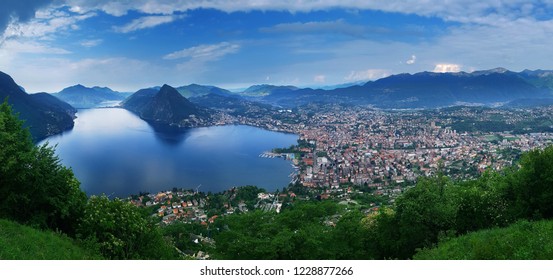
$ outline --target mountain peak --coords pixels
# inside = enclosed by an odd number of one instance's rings
[[[69,88],[76,88],[80,89],[89,88],[81,84],[76,84],[76,85],[68,87]]]
[[[176,89],[166,84],[164,84],[159,90],[157,94],[156,93],[156,97],[162,97],[175,98],[179,99],[182,98],[185,100],[186,100]]]
[[[160,88],[160,90],[164,90],[175,89],[167,84],[165,84]]]
[[[154,94],[152,89],[148,90],[142,90],[137,92],[131,96],[122,103],[123,107],[139,115],[142,119],[159,124],[168,125],[174,127],[181,127],[198,126],[198,119],[205,118],[209,118],[206,113],[180,94],[176,89],[166,84],[165,84]],[[190,117],[194,114],[194,118]]]

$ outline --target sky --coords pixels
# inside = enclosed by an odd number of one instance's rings
[[[515,71],[527,69],[553,69],[553,0],[531,1],[507,0],[297,0],[197,0],[2,0],[0,7],[0,70],[10,75],[29,92],[55,92],[72,85],[107,86],[115,90],[133,92],[141,88],[165,84],[180,86],[193,83],[218,86],[229,89],[244,88],[254,84],[267,84],[318,87],[378,79],[394,74],[427,71],[443,72],[472,71],[502,67]]]

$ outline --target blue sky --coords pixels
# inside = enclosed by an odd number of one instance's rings
[[[89,86],[108,86],[119,91],[132,91],[165,83],[176,86],[194,83],[215,85],[232,89],[262,83],[313,87],[377,79],[393,74],[426,71],[470,71],[502,67],[517,71],[525,69],[553,69],[550,51],[553,44],[553,1],[527,1],[471,0],[449,1],[415,0],[394,1],[319,0],[289,1],[248,0],[225,1],[221,0],[122,0],[118,1],[96,0],[3,0],[0,12],[0,70],[9,74],[30,92],[56,92],[65,87],[79,83]]]

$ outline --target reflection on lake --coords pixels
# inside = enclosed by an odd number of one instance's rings
[[[126,110],[117,108],[79,110],[74,130],[45,139],[52,145],[57,144],[56,152],[64,165],[70,166],[81,183],[81,188],[90,195],[103,193],[121,197],[141,192],[154,192],[170,189],[174,187],[193,188],[201,184],[200,191],[222,191],[234,186],[255,185],[271,190],[284,187],[291,181],[289,175],[293,170],[290,162],[282,159],[261,158],[258,154],[276,147],[287,147],[296,143],[297,135],[274,132],[247,126],[227,126],[196,128],[179,133],[165,133],[157,132],[145,122]]]

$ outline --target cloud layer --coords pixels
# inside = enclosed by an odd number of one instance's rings
[[[79,11],[101,10],[107,13],[118,16],[125,15],[129,10],[134,10],[149,14],[171,14],[177,11],[184,11],[201,8],[211,8],[228,12],[262,10],[271,10],[297,12],[305,12],[338,8],[353,10],[381,10],[379,11],[413,14],[424,16],[440,17],[446,20],[464,22],[492,23],[494,19],[501,18],[512,19],[544,16],[553,9],[553,2],[546,0],[533,1],[529,3],[525,0],[498,1],[492,0],[466,0],[452,1],[430,0],[425,1],[415,0],[398,0],[376,1],[350,0],[310,0],[306,1],[286,0],[279,1],[267,0],[237,0],[233,1],[221,0],[200,0],[196,1],[184,0],[122,0],[118,1],[104,0],[66,0],[66,4]]]
[[[147,81],[153,85],[168,82],[198,82],[209,84],[243,84],[264,83],[269,76],[271,83],[303,85],[322,84],[336,84],[361,80],[373,80],[397,73],[427,71],[445,72],[502,67],[517,71],[525,69],[553,68],[548,60],[553,39],[553,1],[535,1],[461,0],[457,1],[419,0],[390,0],[386,1],[336,0],[277,1],[261,0],[118,0],[4,0],[0,12],[0,69],[17,77],[30,89],[45,90],[74,79],[73,83],[91,81],[130,88]],[[139,83],[130,81],[138,77],[143,77]],[[42,73],[31,77],[27,73]]]
[[[54,0],[3,0],[1,5],[0,12],[0,35],[2,35],[7,26],[12,22],[19,22],[23,23],[27,22],[34,17],[37,10],[51,4]]]

